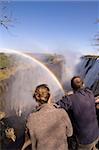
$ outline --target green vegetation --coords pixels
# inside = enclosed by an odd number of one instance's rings
[[[10,75],[8,71],[4,72],[6,71],[0,71],[0,80],[5,80],[3,79],[9,78]]]
[[[13,66],[14,66],[14,63],[12,62],[14,62],[11,55],[3,53],[0,53],[0,81],[5,79],[9,78],[11,74],[14,74],[12,73],[16,71],[15,70]]]
[[[0,69],[4,69],[10,67],[11,62],[10,61],[9,57],[5,54],[4,53],[0,53]]]
[[[30,66],[26,63],[28,62],[24,62],[24,59],[23,59],[17,55],[12,53],[2,53],[4,52],[0,53],[0,81],[3,80],[8,79],[11,75],[15,75],[16,71],[28,68]]]

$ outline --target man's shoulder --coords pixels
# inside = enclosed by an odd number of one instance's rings
[[[87,87],[82,90],[85,92],[85,93],[93,98],[94,98],[94,95],[92,90]]]
[[[59,107],[61,106],[55,103],[53,104],[51,105],[53,105],[55,109],[53,110],[59,111],[65,113],[63,112],[67,112],[61,107]]]
[[[67,114],[66,110],[62,109],[64,108],[59,107],[57,109],[56,107],[56,112],[62,116],[66,116],[66,112]]]
[[[53,108],[59,109],[60,107],[57,103],[52,103],[51,105],[55,107]]]
[[[51,111],[55,113],[65,112],[65,110],[64,109],[60,107],[61,106],[55,103],[50,104],[51,106]]]
[[[91,89],[87,87],[86,86],[83,90],[86,92],[93,93]]]

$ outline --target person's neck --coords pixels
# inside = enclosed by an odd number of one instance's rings
[[[47,103],[39,103],[40,104],[38,104],[40,108],[42,105],[49,104]]]

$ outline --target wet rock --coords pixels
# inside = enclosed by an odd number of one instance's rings
[[[95,96],[99,95],[99,56],[87,55],[88,56],[84,56],[81,58],[81,62],[77,68],[77,71],[80,76],[82,76],[82,77],[85,81],[86,86],[90,88],[94,93]]]

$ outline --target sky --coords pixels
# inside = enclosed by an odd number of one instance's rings
[[[97,53],[97,49],[93,46],[94,40],[94,35],[98,32],[99,28],[98,23],[97,25],[95,20],[99,18],[99,1],[45,1],[12,1],[7,4],[7,12],[3,12],[10,14],[14,21],[12,22],[13,26],[6,30],[4,27],[0,26],[0,49],[14,49],[14,50],[30,52],[35,53],[59,53],[64,55],[64,53],[69,52],[76,54],[74,53],[79,53],[86,54]]]

